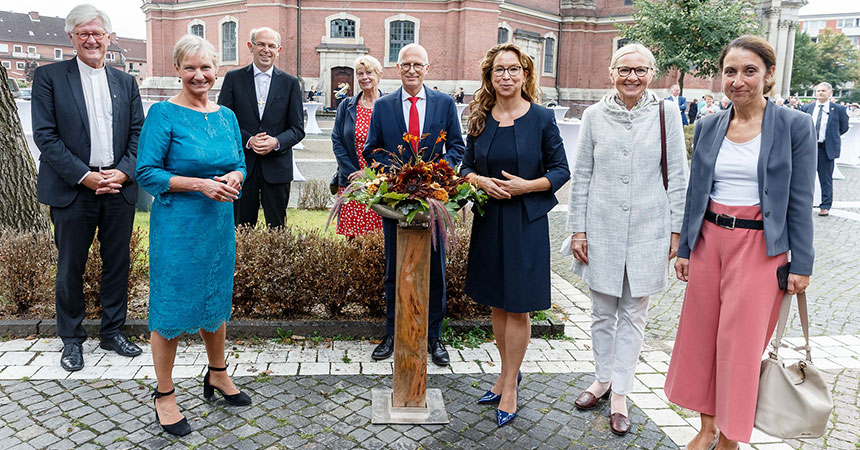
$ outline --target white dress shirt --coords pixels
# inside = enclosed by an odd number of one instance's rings
[[[743,143],[735,143],[724,137],[717,157],[714,170],[714,180],[710,198],[715,202],[731,206],[755,206],[760,204],[757,169],[761,145],[761,133],[750,141]]]
[[[274,66],[271,66],[267,71],[262,71],[255,65],[253,65],[254,79],[255,83],[256,99],[258,107],[258,113],[261,120],[264,111],[268,95],[272,77]]]
[[[820,129],[819,130],[817,140],[818,143],[822,143],[825,141],[826,133],[826,129],[828,121],[830,108],[830,102],[828,101],[822,104],[816,101],[814,110],[812,115],[814,124],[817,120],[820,108],[824,108],[821,119]]]
[[[421,134],[423,134],[426,105],[426,93],[424,85],[416,96],[420,99],[416,103],[416,107],[418,112],[419,122],[419,139]],[[409,123],[410,113],[412,102],[408,99],[412,96],[407,93],[405,89],[402,89],[402,105],[407,133],[409,130]]]
[[[90,158],[88,165],[94,167],[106,167],[114,164],[113,147],[113,138],[112,103],[106,75],[106,70],[104,66],[97,69],[93,68],[76,58],[79,70],[89,125],[90,145]],[[79,183],[88,175],[89,171],[80,178]]]

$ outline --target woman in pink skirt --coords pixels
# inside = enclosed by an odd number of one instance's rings
[[[812,209],[816,162],[815,128],[810,115],[775,105],[764,96],[773,87],[776,58],[773,48],[760,37],[742,36],[725,47],[719,60],[724,92],[733,103],[729,109],[704,117],[697,122],[687,199],[675,270],[679,279],[688,283],[678,330],[664,391],[672,403],[701,413],[701,431],[687,444],[687,450],[738,449],[738,441],[748,442],[753,429],[761,359],[777,320],[783,293],[778,287],[776,269],[791,259],[787,292],[792,294],[806,291],[814,262]]]

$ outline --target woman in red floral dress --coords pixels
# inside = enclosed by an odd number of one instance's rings
[[[361,154],[364,149],[374,102],[381,94],[377,87],[381,78],[382,67],[378,60],[371,56],[365,55],[358,58],[354,65],[355,73],[362,93],[342,101],[338,107],[332,134],[333,151],[338,163],[338,183],[340,194],[353,181],[361,177],[367,164]],[[381,217],[361,204],[351,201],[343,204],[337,225],[337,235],[354,236],[381,229],[382,225]]]

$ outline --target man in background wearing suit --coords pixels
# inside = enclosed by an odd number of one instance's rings
[[[465,147],[462,137],[460,122],[453,99],[446,94],[427,88],[422,82],[430,67],[426,50],[418,44],[408,44],[400,50],[397,66],[401,76],[402,86],[393,93],[382,97],[375,102],[363,155],[369,164],[377,162],[384,166],[390,166],[391,162],[387,154],[375,150],[382,149],[397,154],[399,144],[407,147],[401,158],[406,162],[414,161],[414,153],[426,147],[424,160],[439,158],[447,160],[452,167],[456,167],[462,159]],[[443,366],[449,364],[449,356],[441,339],[441,326],[445,311],[446,292],[445,281],[445,249],[440,243],[431,252],[428,339],[428,350],[435,364]],[[386,335],[372,353],[372,358],[376,360],[386,359],[393,354],[395,308],[397,229],[397,220],[383,218],[383,229],[385,241],[386,267],[384,285],[386,301]],[[407,131],[411,135],[428,137],[412,145],[404,144],[403,136]],[[433,148],[440,131],[447,132],[444,154],[441,145]]]
[[[676,84],[671,87],[671,96],[665,98],[674,102],[678,105],[682,117],[682,121],[683,125],[689,125],[688,119],[686,114],[687,106],[686,98],[680,95],[680,85]]]
[[[271,28],[263,27],[251,30],[248,46],[253,56],[253,63],[245,67],[230,71],[225,76],[217,103],[229,108],[236,114],[243,140],[247,172],[242,195],[234,204],[235,225],[256,225],[261,202],[268,227],[284,227],[290,191],[290,183],[293,179],[293,160],[292,147],[304,139],[302,95],[298,79],[273,66],[281,49],[281,35]]]
[[[134,182],[138,138],[144,119],[140,95],[134,77],[105,65],[105,55],[111,40],[111,23],[105,13],[89,5],[79,5],[72,9],[65,21],[65,29],[76,51],[76,58],[36,68],[32,89],[32,119],[35,141],[41,153],[37,187],[38,201],[49,205],[58,257],[55,295],[57,331],[64,345],[60,363],[66,371],[78,371],[84,366],[82,345],[87,336],[82,324],[85,314],[83,275],[91,244],[97,229],[102,261],[100,296],[103,312],[99,334],[101,348],[114,351],[123,356],[133,357],[141,353],[141,349],[125,337],[120,330],[126,321],[128,279],[130,259],[129,246],[138,187]]]
[[[818,149],[817,171],[821,190],[821,202],[819,206],[819,216],[828,216],[832,203],[832,177],[836,158],[840,157],[841,147],[841,135],[846,133],[849,129],[849,119],[845,107],[830,101],[832,94],[832,86],[825,81],[815,86],[816,101],[804,106],[803,111],[812,115],[817,137]]]

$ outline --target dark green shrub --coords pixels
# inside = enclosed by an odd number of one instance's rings
[[[53,243],[53,239],[49,232],[20,232],[6,229],[0,231],[0,308],[14,314],[32,313],[37,314],[43,311],[53,316],[54,279],[56,272],[56,249]]]

